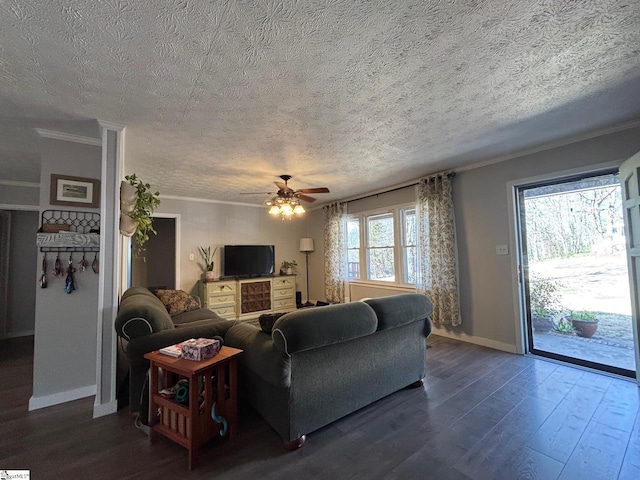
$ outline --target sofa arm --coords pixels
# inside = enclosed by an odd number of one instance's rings
[[[227,332],[237,321],[221,320],[219,321],[213,321],[205,325],[201,324],[193,326],[186,326],[181,328],[165,330],[140,337],[137,337],[130,340],[127,346],[127,357],[132,361],[138,361],[142,358],[144,354],[177,343],[193,338],[211,338],[215,336],[220,336],[224,338]]]
[[[173,329],[174,325],[165,307],[159,299],[151,294],[134,294],[129,295],[121,301],[116,317],[114,326],[118,334],[126,340],[131,340],[138,337],[145,336],[160,331]]]
[[[377,320],[374,310],[364,302],[353,302],[313,308],[303,309],[289,313],[281,317],[275,322],[272,332],[273,342],[277,347],[288,355],[298,352],[346,341],[375,333],[377,326]]]
[[[291,366],[290,357],[274,346],[271,336],[252,324],[240,322],[229,329],[225,337],[225,344],[232,347],[242,349],[243,353],[239,360],[239,364],[246,367],[267,382],[278,387],[289,387],[291,382]]]

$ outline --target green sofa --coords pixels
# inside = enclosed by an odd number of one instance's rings
[[[288,448],[293,449],[302,446],[306,435],[342,417],[405,387],[422,385],[425,369],[426,338],[431,331],[432,304],[426,296],[417,294],[402,294],[357,302],[302,309],[285,314],[274,322],[271,334],[250,323],[238,323],[227,330],[224,344],[245,350],[238,365],[238,386],[240,393],[279,434]]]
[[[142,287],[132,287],[123,293],[115,321],[115,326],[128,362],[129,378],[129,409],[132,414],[140,412],[140,403],[142,390],[150,362],[144,358],[143,354],[193,338],[211,338],[215,336],[224,337],[230,327],[237,322],[224,319],[206,308],[197,308],[171,316],[162,301],[147,289]]]

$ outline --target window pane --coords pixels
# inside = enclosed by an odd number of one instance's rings
[[[385,214],[368,217],[368,247],[393,247],[394,243],[394,234],[393,215],[389,213],[390,214]]]
[[[369,279],[374,280],[388,281],[391,282],[395,281],[395,273],[393,250],[392,246],[391,248],[376,248],[368,250],[368,265]]]
[[[348,273],[348,279],[360,279],[359,259],[359,255],[360,249],[347,249]]]
[[[404,245],[408,246],[411,245],[416,245],[416,240],[417,236],[416,229],[416,218],[415,209],[408,210],[403,210],[404,222]]]
[[[359,248],[360,244],[360,224],[359,219],[352,219],[347,221],[347,248]]]
[[[402,210],[403,222],[403,230],[402,234],[403,242],[403,264],[404,268],[403,277],[404,282],[410,284],[415,284],[417,276],[417,231],[416,212],[414,208]]]
[[[360,279],[360,257],[359,259],[360,251],[360,219],[358,218],[347,219],[347,255],[348,279],[352,280],[356,279]]]
[[[410,247],[404,247],[404,265],[405,269],[404,274],[404,279],[405,283],[412,284],[416,284],[417,260],[417,249],[414,245]]]

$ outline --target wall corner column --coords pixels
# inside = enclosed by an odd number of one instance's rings
[[[121,288],[119,270],[122,248],[119,236],[119,189],[124,163],[124,126],[102,121],[98,121],[101,128],[102,146],[101,178],[102,182],[100,205],[101,220],[98,308],[96,393],[93,414],[93,418],[117,412],[116,386],[117,358],[117,337],[114,327],[114,322],[117,311],[119,295]]]

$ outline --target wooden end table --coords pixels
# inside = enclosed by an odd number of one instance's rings
[[[198,448],[218,434],[233,439],[237,426],[237,388],[236,379],[237,365],[236,361],[242,350],[224,346],[217,355],[203,361],[195,361],[168,356],[155,351],[144,355],[150,362],[150,411],[152,426],[149,435],[152,445],[159,433],[188,449],[188,466],[191,471],[197,464]],[[163,397],[159,392],[163,387],[158,385],[159,371],[160,367],[164,372],[164,389],[175,384],[178,376],[189,380],[189,401],[188,406],[178,403],[174,399]],[[154,418],[159,411],[159,418]],[[214,413],[217,421],[212,418]]]

